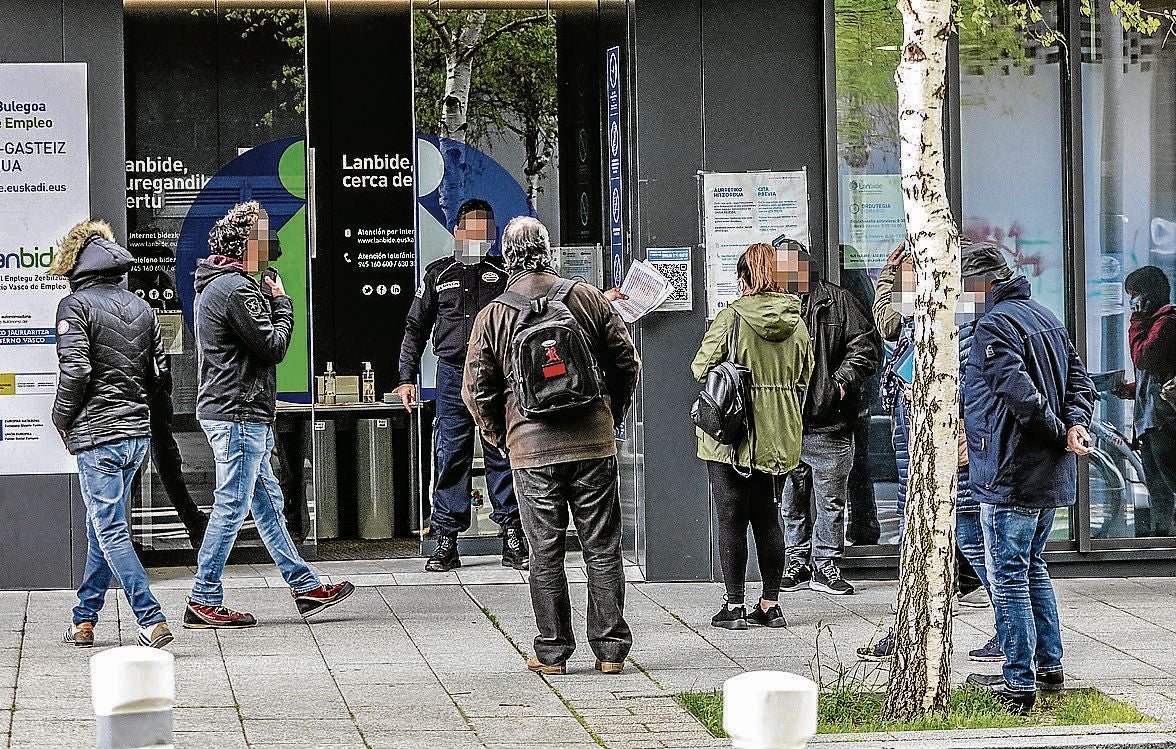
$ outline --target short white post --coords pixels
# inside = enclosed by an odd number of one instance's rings
[[[736,749],[803,749],[817,730],[818,687],[812,680],[794,674],[776,671],[752,671],[730,678],[725,682],[723,690],[723,727]]]
[[[111,648],[90,658],[92,701],[96,718],[97,749],[135,749],[147,747],[173,747],[173,708],[175,701],[175,657],[167,651],[139,646]]]

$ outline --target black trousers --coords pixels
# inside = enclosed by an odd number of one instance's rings
[[[543,467],[514,469],[513,474],[523,530],[530,544],[529,585],[539,635],[534,639],[535,656],[546,665],[565,663],[576,649],[568,585],[564,566],[566,530],[570,515],[582,547],[588,578],[587,631],[590,647],[598,659],[609,662],[623,662],[632,646],[632,633],[624,618],[625,580],[622,553],[622,523],[616,458],[607,458],[555,464]]]
[[[170,394],[166,392],[159,392],[150,402],[150,422],[151,432],[150,447],[152,462],[169,499],[189,533],[202,529],[206,519],[192,498],[183,476],[183,459],[173,433],[174,406]]]
[[[744,603],[746,571],[748,556],[747,527],[751,526],[763,582],[763,599],[777,601],[785,562],[785,543],[780,521],[780,499],[782,487],[774,476],[754,470],[749,478],[741,477],[730,464],[707,461],[711,489],[717,511],[719,532],[719,552],[728,603]]]

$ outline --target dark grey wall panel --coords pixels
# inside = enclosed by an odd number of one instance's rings
[[[61,62],[63,53],[62,26],[63,0],[0,0],[0,17],[6,32],[3,44],[0,44],[0,62]]]
[[[0,47],[0,62],[87,62],[88,86],[91,215],[108,219],[120,239],[124,239],[126,223],[124,157],[123,10],[121,0],[0,0],[0,16],[10,33]],[[0,507],[9,521],[0,526],[0,588],[64,588],[76,586],[84,566],[86,549],[85,518],[76,476],[64,475],[0,476]]]
[[[703,165],[701,18],[698,0],[638,0],[636,7],[636,42],[637,178],[631,190],[636,192],[638,256],[643,258],[645,247],[694,246],[698,243],[697,172]],[[646,577],[658,580],[697,580],[710,578],[710,509],[705,471],[695,456],[695,436],[687,414],[698,389],[690,376],[689,365],[705,327],[701,286],[696,282],[695,311],[649,315],[640,325],[640,352],[645,365],[641,389],[646,481],[644,507]],[[695,258],[696,269],[701,270],[701,256]]]
[[[809,174],[809,221],[814,254],[823,258],[826,239],[826,151],[823,1],[757,3],[750,0],[637,0],[636,11],[638,149],[636,189],[640,247],[693,246],[699,242],[697,171],[791,170],[807,167]],[[695,301],[693,312],[650,315],[640,325],[640,351],[646,365],[641,392],[647,482],[642,510],[647,533],[645,561],[648,580],[700,580],[714,577],[712,511],[705,470],[695,455],[695,436],[686,414],[699,388],[689,375],[689,365],[706,326],[704,260],[701,251],[694,257]]]
[[[64,30],[64,61],[88,63],[90,174],[90,215],[109,221],[119,239],[125,242],[126,234],[124,45],[123,4],[121,0],[66,1],[62,26]]]
[[[0,479],[0,503],[6,520],[0,525],[0,589],[34,589],[71,587],[73,578],[70,548],[71,530],[71,477],[63,475],[49,476],[7,476]]]

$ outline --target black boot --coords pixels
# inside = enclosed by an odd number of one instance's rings
[[[461,567],[461,562],[458,550],[457,534],[443,534],[438,536],[437,543],[437,548],[433,555],[429,558],[424,568],[426,572],[446,572]]]
[[[529,550],[522,529],[517,527],[506,527],[504,531],[502,550],[502,566],[520,570],[527,570],[529,566]]]

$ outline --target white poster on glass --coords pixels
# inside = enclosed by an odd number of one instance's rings
[[[810,242],[808,214],[807,170],[782,172],[702,173],[701,180],[704,239],[706,251],[707,313],[709,320],[738,297],[736,266],[738,258],[749,245],[760,242],[769,243],[781,236],[799,241],[807,247]]]
[[[87,80],[85,63],[0,64],[0,475],[73,473],[78,469],[49,418],[57,382],[56,335],[56,305],[69,292],[66,280],[45,275],[59,241],[73,224],[89,218]]]
[[[842,231],[842,243],[847,245],[843,261],[845,269],[881,269],[889,255],[905,238],[906,223],[900,174],[876,174],[872,175],[847,175],[842,178],[842,195],[849,210]]]

